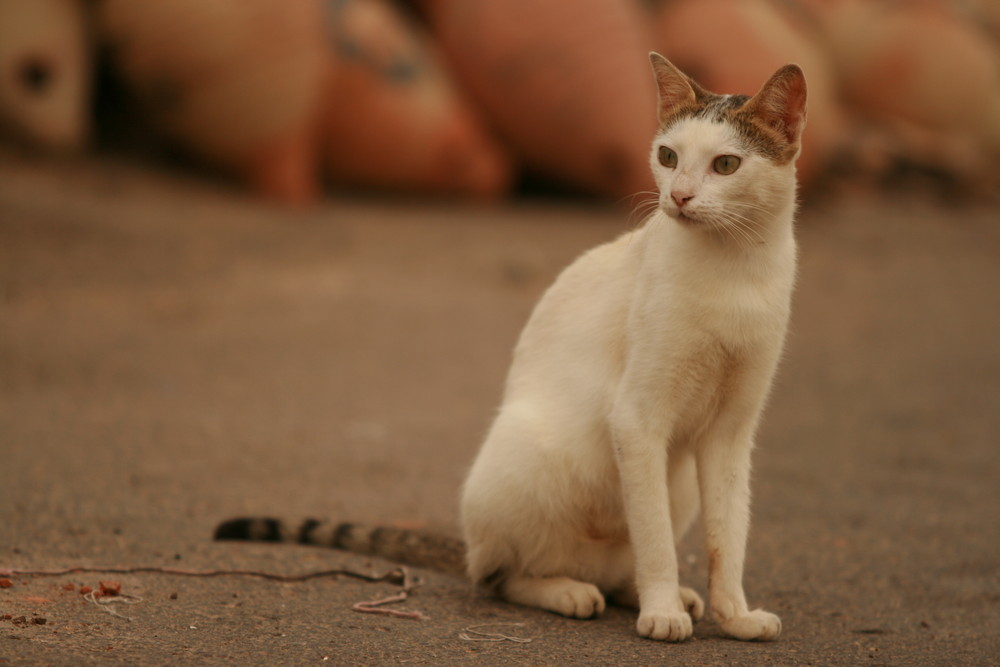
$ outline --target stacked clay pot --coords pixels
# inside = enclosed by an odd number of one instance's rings
[[[91,56],[82,5],[75,0],[0,0],[0,126],[27,143],[47,149],[72,150],[81,148],[87,141],[90,129],[89,111],[91,72]]]
[[[631,2],[610,2],[602,0],[476,0],[425,0],[421,6],[458,79],[506,142],[531,171],[587,191],[622,197],[653,187],[648,165],[649,145],[655,131],[655,93],[647,59],[649,44],[640,4]]]
[[[333,184],[436,194],[458,194],[489,198],[505,194],[510,183],[512,170],[510,160],[451,81],[428,37],[419,25],[387,0],[332,0],[326,3],[326,25],[331,71],[326,87],[321,126],[323,160]]]
[[[995,192],[1000,180],[1000,94],[1000,45],[989,38],[988,33],[955,12],[949,3],[931,1],[916,3],[881,3],[858,0],[813,3],[838,70],[845,100],[867,123],[875,123],[888,138],[896,157],[935,170],[952,174],[974,188]]]
[[[308,201],[317,194],[316,116],[326,71],[320,0],[210,0],[171,0],[167,2],[137,2],[133,0],[102,0],[101,25],[112,50],[114,62],[154,125],[195,155],[235,173],[260,192],[290,202]]]

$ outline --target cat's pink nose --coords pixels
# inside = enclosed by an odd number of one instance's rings
[[[671,198],[678,208],[683,208],[688,202],[694,198],[694,195],[684,191],[671,191]]]

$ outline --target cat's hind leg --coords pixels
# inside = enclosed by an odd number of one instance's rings
[[[595,585],[562,576],[544,577],[534,577],[523,575],[518,575],[507,578],[499,588],[500,595],[509,602],[540,608],[574,618],[591,618],[603,612],[605,605],[604,597]]]

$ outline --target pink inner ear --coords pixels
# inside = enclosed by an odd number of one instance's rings
[[[665,82],[661,80],[660,89],[661,105],[667,107],[674,107],[684,104],[693,102],[695,98],[692,90],[690,86],[687,82],[677,78],[671,78]]]
[[[756,107],[757,111],[769,125],[780,131],[789,143],[795,143],[799,138],[803,128],[806,116],[806,101],[807,95],[805,78],[800,68],[794,65],[787,65],[779,70],[764,86],[751,102]]]
[[[666,60],[661,58],[651,58],[658,89],[658,110],[660,119],[667,117],[675,108],[695,102],[695,92],[686,77]]]
[[[806,114],[806,85],[803,75],[793,76],[789,84],[785,102],[785,125],[790,141],[796,140],[801,133],[804,125]]]

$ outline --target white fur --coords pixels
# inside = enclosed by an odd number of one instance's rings
[[[749,516],[750,457],[756,426],[782,349],[795,273],[793,162],[781,166],[744,151],[728,124],[689,118],[674,125],[654,140],[651,163],[661,192],[660,207],[641,228],[584,254],[564,271],[538,304],[517,345],[501,408],[464,485],[461,509],[469,573],[477,581],[502,572],[498,591],[506,599],[576,617],[589,617],[603,611],[605,594],[639,605],[638,634],[673,641],[686,639],[704,607],[695,592],[679,587],[675,545],[702,509],[710,567],[709,596],[713,613],[727,632],[742,639],[770,639],[780,633],[780,621],[772,614],[748,609],[741,584]],[[738,155],[744,161],[735,173],[725,177],[712,171],[711,162],[720,154]],[[657,163],[658,145],[667,143],[679,156],[677,168],[667,169]],[[682,216],[669,195],[679,190],[691,197]]]

